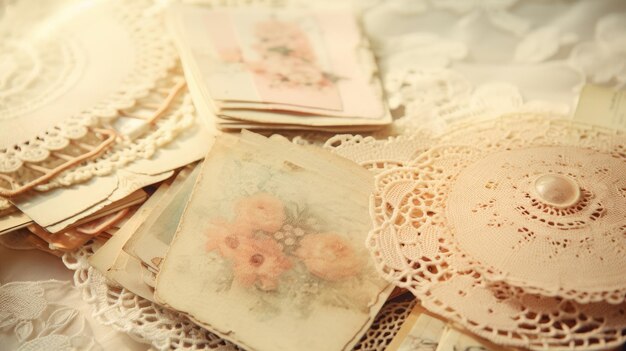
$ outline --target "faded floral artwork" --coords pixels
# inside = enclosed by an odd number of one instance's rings
[[[234,218],[229,221],[220,217],[208,219],[206,251],[220,256],[232,271],[231,278],[226,280],[228,285],[238,284],[244,287],[253,287],[263,292],[270,293],[280,291],[295,296],[308,296],[312,298],[322,287],[327,288],[347,280],[357,280],[365,265],[364,257],[360,256],[344,235],[331,231],[322,229],[319,220],[293,203],[286,204],[279,198],[267,192],[259,192],[252,195],[240,198],[233,202]],[[347,300],[337,304],[351,305]]]
[[[356,164],[347,163],[336,156],[300,147],[282,138],[267,138],[247,131],[239,137],[224,135],[218,137],[202,168],[174,239],[162,264],[157,279],[155,297],[173,308],[185,312],[208,329],[251,350],[266,350],[279,351],[351,350],[392,289],[378,275],[365,246],[366,235],[371,225],[367,203],[373,180],[370,173]],[[341,176],[350,173],[351,179]]]
[[[323,70],[319,63],[314,50],[305,31],[295,22],[272,19],[256,23],[254,30],[255,43],[252,48],[259,56],[258,60],[252,61],[245,60],[240,50],[236,48],[221,51],[220,56],[223,61],[234,63],[242,63],[259,78],[267,80],[268,86],[276,88],[303,88],[322,89],[333,86],[339,77]]]
[[[257,23],[255,33],[259,43],[254,47],[260,56],[260,60],[249,64],[254,74],[265,76],[275,85],[290,87],[309,87],[319,89],[332,86],[339,78],[328,72],[324,72],[318,64],[314,51],[305,33],[296,23],[272,19],[265,22]]]

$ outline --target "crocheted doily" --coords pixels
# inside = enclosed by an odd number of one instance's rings
[[[624,302],[623,267],[624,238],[626,227],[624,212],[626,177],[624,172],[626,136],[620,132],[533,115],[516,115],[484,122],[462,125],[442,137],[432,148],[394,168],[382,172],[377,176],[376,191],[371,200],[371,213],[375,227],[367,241],[381,274],[396,285],[410,289],[426,308],[464,326],[471,331],[497,343],[539,350],[604,349],[618,345],[626,341],[626,306]],[[388,149],[393,149],[394,138],[387,141]],[[349,148],[343,148],[343,155],[350,158]],[[404,140],[398,148],[407,149]]]
[[[323,144],[323,147],[339,155],[350,159],[358,163],[365,168],[376,173],[383,170],[406,165],[405,162],[412,159],[428,148],[434,141],[426,132],[422,133],[418,132],[411,136],[401,136],[384,140],[378,140],[370,136],[365,137],[358,135],[337,135],[330,138]]]
[[[581,303],[605,301],[616,304],[624,302],[626,283],[623,254],[626,250],[624,239],[626,230],[626,133],[564,121],[540,119],[529,115],[463,126],[441,138],[440,151],[451,150],[451,157],[442,156],[437,162],[443,164],[458,158],[453,167],[445,166],[445,176],[454,178],[454,187],[445,189],[447,197],[440,204],[444,206],[449,227],[454,228],[450,234],[459,245],[459,249],[477,261],[471,264],[492,281],[502,281],[530,292],[572,299]],[[501,233],[482,243],[483,249],[469,248],[468,241],[478,242],[497,232]],[[441,152],[434,147],[432,153],[415,160],[415,166]],[[472,145],[454,151],[445,145]],[[488,254],[480,253],[485,247],[489,247]],[[472,231],[474,235],[468,240],[467,234]],[[470,218],[470,213],[482,213]],[[456,156],[464,153],[468,156]]]
[[[0,24],[0,36],[7,39],[0,44],[0,57],[4,70],[0,75],[0,121],[2,125],[0,143],[0,171],[6,184],[0,184],[0,194],[10,195],[23,186],[43,183],[70,166],[63,166],[69,160],[79,162],[97,155],[112,145],[115,138],[115,131],[107,127],[126,110],[136,108],[138,103],[155,93],[160,81],[175,67],[177,60],[176,52],[165,30],[159,8],[150,0],[82,2],[59,0],[42,3],[29,0],[10,2]],[[156,101],[150,101],[150,106],[155,105]]]
[[[477,261],[475,266],[489,281],[501,281],[538,293],[569,298],[584,302],[605,300],[614,303],[623,303],[626,284],[626,272],[624,256],[626,247],[623,236],[626,232],[626,163],[608,153],[579,147],[541,146],[481,155],[479,160],[459,171],[442,207],[444,229],[449,229],[447,235],[458,244],[458,249]],[[447,173],[453,171],[452,167],[445,169]]]
[[[91,242],[74,252],[63,255],[63,263],[74,272],[74,285],[82,290],[83,299],[93,306],[93,315],[98,321],[115,329],[126,333],[143,342],[150,344],[158,350],[206,350],[235,351],[241,349],[230,342],[224,340],[191,322],[186,316],[153,303],[125,289],[109,283],[101,273],[89,265],[88,258],[94,251],[96,243]],[[415,299],[400,299],[385,304],[366,333],[353,350],[383,351],[396,334],[416,302]]]

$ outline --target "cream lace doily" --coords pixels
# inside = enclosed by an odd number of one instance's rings
[[[193,323],[185,316],[144,299],[125,289],[108,283],[103,275],[89,265],[87,259],[93,252],[95,243],[90,243],[74,253],[66,253],[63,257],[64,264],[74,272],[74,285],[82,291],[83,299],[93,306],[93,314],[97,321],[126,333],[160,350],[221,350],[226,351],[241,350],[236,345],[224,340]],[[409,300],[405,299],[394,302],[388,302],[380,311],[370,328],[353,350],[384,350],[394,337],[415,303],[415,299]]]
[[[626,227],[624,213],[626,174],[624,170],[626,137],[619,132],[533,115],[519,115],[460,126],[444,136],[432,147],[418,155],[422,145],[415,143],[416,156],[404,161],[404,165],[383,171],[377,176],[376,191],[371,201],[371,213],[375,226],[367,243],[383,275],[396,285],[410,289],[426,308],[457,322],[479,335],[498,343],[540,350],[604,349],[624,343],[626,328],[626,304],[624,300],[624,238]],[[538,178],[545,174],[556,175],[557,193],[546,192]],[[569,199],[571,184],[580,189],[576,202]],[[406,155],[406,140],[396,146]],[[385,142],[390,150],[394,149],[394,138]],[[343,155],[350,158],[350,148],[343,148]],[[363,161],[358,149],[353,159]]]
[[[85,2],[56,0],[43,4],[26,0],[9,3],[2,19],[0,30],[4,39],[2,53],[3,71],[0,81],[8,89],[1,89],[0,112],[3,121],[15,121],[31,117],[29,113],[45,108],[50,102],[61,98],[71,88],[94,82],[77,82],[82,79],[99,79],[100,84],[115,84],[118,80],[108,80],[105,75],[120,76],[121,84],[97,90],[102,96],[84,98],[90,106],[80,106],[80,112],[71,115],[49,116],[50,120],[59,121],[48,127],[49,120],[33,123],[29,120],[24,123],[52,128],[47,131],[41,130],[20,140],[13,140],[25,136],[22,130],[5,130],[7,138],[2,138],[3,149],[12,144],[21,145],[28,141],[31,149],[37,147],[57,151],[62,143],[57,138],[75,139],[85,135],[84,126],[94,124],[94,118],[109,118],[117,116],[117,110],[132,107],[136,99],[145,96],[156,83],[176,62],[176,53],[166,34],[160,15],[155,11],[150,12],[150,8],[155,6],[149,1],[99,1],[91,3]],[[97,50],[107,50],[105,57],[112,58],[122,57],[130,63],[117,66],[94,60],[97,55],[103,55]],[[20,153],[11,156],[21,160],[33,162],[42,161],[20,147]],[[16,170],[5,168],[9,164],[18,165],[19,161],[9,163],[5,161],[0,171],[7,172]],[[98,39],[104,34],[112,36],[104,42]],[[55,23],[50,17],[51,13],[58,15]],[[97,73],[100,77],[89,76],[91,70]],[[49,32],[44,35],[38,32],[45,29]],[[90,67],[97,64],[109,66],[105,67]],[[86,103],[73,101],[75,106]],[[90,22],[88,28],[81,25]]]
[[[420,153],[426,150],[433,142],[432,137],[425,133],[418,133],[409,137],[401,136],[392,139],[384,140],[378,140],[371,136],[364,137],[359,135],[354,136],[348,135],[337,135],[330,138],[322,146],[341,156],[348,158],[373,172],[379,172],[383,170],[406,165],[406,161],[412,159]],[[388,142],[393,139],[393,143]]]
[[[136,118],[131,110],[156,109],[159,102],[154,96],[164,89],[162,81],[177,64],[176,52],[165,31],[159,9],[149,0],[117,1],[81,1],[57,0],[44,3],[22,0],[7,4],[0,26],[0,35],[7,40],[0,44],[0,62],[4,70],[0,75],[0,118],[2,124],[0,142],[0,194],[11,195],[18,189],[43,183],[75,164],[97,155],[114,144],[117,132],[110,124],[131,109],[129,118]]]

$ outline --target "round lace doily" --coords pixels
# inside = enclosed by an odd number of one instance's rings
[[[375,226],[367,242],[381,274],[396,285],[410,289],[426,308],[464,326],[468,330],[497,343],[539,350],[606,349],[620,345],[626,340],[626,306],[620,271],[625,264],[618,253],[623,252],[624,228],[623,174],[625,136],[618,132],[535,115],[522,114],[471,124],[460,125],[425,152],[403,162],[403,166],[387,169],[377,176],[376,191],[371,200],[371,213]],[[602,250],[606,250],[607,264],[596,271],[599,275],[591,276],[596,268],[584,266],[601,260]],[[547,177],[548,184],[556,182],[557,193],[546,191],[544,173],[558,177]],[[560,266],[567,273],[546,284],[546,276],[558,272]],[[581,274],[604,285],[586,286],[579,278]],[[534,253],[543,263],[516,260]],[[570,222],[576,224],[568,230],[558,229],[557,219],[564,226]],[[547,211],[548,203],[570,205]],[[544,202],[537,208],[532,207],[533,199],[541,198]],[[535,231],[534,235],[518,231],[520,226]],[[595,161],[580,164],[581,158],[593,156]],[[579,266],[565,267],[572,256]],[[385,142],[389,151],[394,148],[392,139]],[[342,150],[344,156],[350,158],[350,151],[348,147]],[[408,147],[403,141],[397,148],[404,150]],[[517,203],[505,212],[497,211]],[[523,206],[529,207],[530,215],[525,213]],[[603,212],[595,205],[601,201]],[[469,244],[474,251],[463,250]],[[478,216],[474,211],[488,211]],[[490,261],[481,261],[486,256]]]
[[[186,316],[151,302],[125,289],[109,283],[103,275],[88,264],[88,257],[94,253],[96,243],[91,242],[74,252],[63,255],[63,263],[74,272],[74,285],[82,290],[83,299],[93,306],[93,314],[96,320],[128,334],[141,341],[146,343],[159,350],[203,350],[236,351],[241,349],[230,342],[222,339],[190,321]],[[417,301],[400,297],[385,304],[366,333],[353,350],[382,351],[388,346]]]
[[[96,132],[86,127],[101,125],[102,119],[109,121],[119,116],[119,110],[132,108],[140,98],[145,97],[176,63],[176,52],[166,33],[160,13],[154,9],[154,3],[148,0],[118,1],[80,1],[58,0],[43,3],[30,0],[23,0],[8,3],[0,27],[0,36],[7,40],[0,44],[0,63],[3,68],[0,78],[0,94],[0,114],[3,125],[0,140],[0,173],[15,173],[27,162],[43,162],[55,152],[68,146],[72,140],[83,139]],[[75,156],[79,148],[64,154]]]
[[[571,146],[541,146],[484,154],[475,162],[459,171],[445,200],[445,229],[449,229],[448,236],[457,243],[460,251],[479,262],[476,266],[489,281],[501,281],[535,292],[572,298],[583,302],[604,300],[614,303],[622,303],[626,290],[625,243],[626,222],[626,162],[604,151]]]

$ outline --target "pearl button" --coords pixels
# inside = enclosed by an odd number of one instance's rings
[[[580,198],[580,188],[574,180],[566,176],[555,174],[544,174],[537,178],[534,184],[536,192],[542,202],[557,208],[567,208],[577,203]]]

